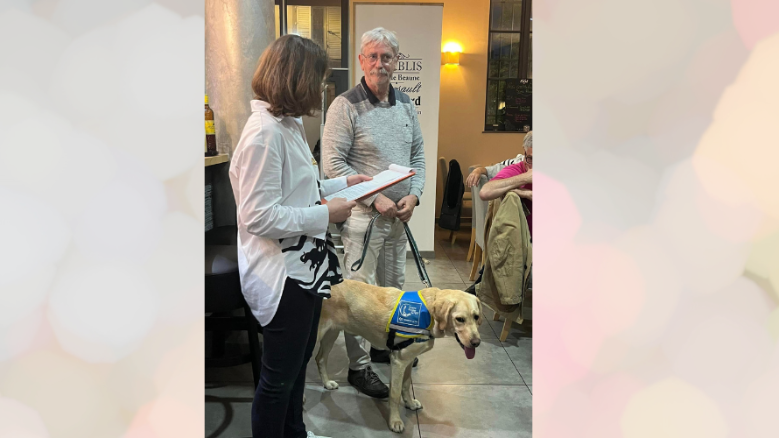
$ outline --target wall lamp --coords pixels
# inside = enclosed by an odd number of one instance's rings
[[[442,64],[447,65],[460,65],[460,55],[462,52],[462,48],[459,43],[450,42],[444,45],[442,56]]]

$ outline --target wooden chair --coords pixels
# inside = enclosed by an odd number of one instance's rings
[[[487,212],[488,202],[480,200],[479,191],[487,181],[487,177],[482,175],[478,184],[470,189],[472,209],[472,229],[470,246],[466,261],[473,261],[470,277],[470,281],[474,281],[478,272],[479,266],[483,264],[484,230],[484,226]],[[469,173],[473,171],[476,166],[469,167]]]
[[[523,319],[519,317],[522,309],[520,305],[513,313],[507,314],[502,314],[505,319],[504,323],[499,339],[501,342],[505,342],[510,331],[511,326],[514,321],[518,322],[520,325],[523,323]],[[495,310],[494,312],[493,321],[500,321],[501,312]]]
[[[237,264],[237,248],[236,243],[237,231],[234,226],[217,227],[206,233],[205,244],[205,254],[206,258],[205,271],[205,332],[212,332],[212,354],[205,358],[205,367],[230,367],[247,363],[251,363],[255,389],[259,383],[261,370],[262,347],[259,342],[258,334],[262,332],[262,328],[253,315],[243,296]],[[248,337],[248,352],[234,352],[226,355],[225,344],[226,332],[246,332]],[[243,315],[234,315],[237,309],[243,309]]]
[[[481,300],[483,306],[491,308],[494,312],[493,321],[499,321],[502,315],[505,319],[502,330],[499,338],[501,342],[505,341],[510,331],[511,325],[515,321],[521,325],[526,320],[531,320],[532,308],[532,288],[530,287],[525,290],[520,303],[515,307],[511,305],[505,305],[501,304],[499,295],[494,284],[490,287],[488,282],[488,288],[477,288],[477,295]],[[479,235],[483,238],[485,231],[486,223],[482,225],[482,231]],[[486,254],[482,254],[482,261],[485,261]],[[485,214],[485,222],[489,221]],[[531,272],[531,285],[532,283],[532,270]]]

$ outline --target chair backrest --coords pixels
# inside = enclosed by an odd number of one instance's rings
[[[225,312],[240,308],[244,305],[237,259],[237,245],[213,245],[207,244],[204,246],[205,252],[205,312]],[[231,237],[226,235],[216,237]]]
[[[464,190],[464,181],[461,169],[457,160],[452,159],[449,163],[449,168],[447,174],[445,193],[445,202],[451,207],[462,203],[462,197]]]
[[[482,175],[477,185],[471,188],[472,198],[472,216],[473,226],[475,229],[475,235],[476,243],[480,248],[484,249],[484,234],[485,222],[489,201],[483,201],[479,196],[479,191],[487,182],[487,176]]]
[[[473,201],[473,194],[473,188],[467,188],[466,186],[466,190],[464,194],[464,201],[469,201]],[[471,228],[474,229],[476,228],[476,223],[473,202],[471,202],[470,206],[471,210]],[[473,165],[468,168],[468,173],[466,174],[466,178],[475,170],[477,166]]]
[[[444,188],[442,204],[438,221],[438,225],[440,228],[454,231],[459,230],[462,210],[464,186],[463,181],[463,176],[459,164],[456,160],[450,160],[446,180],[444,184]]]

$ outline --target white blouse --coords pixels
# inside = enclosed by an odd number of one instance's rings
[[[307,143],[304,128],[300,118],[273,116],[268,110],[270,105],[264,101],[251,100],[252,113],[245,126],[231,160],[229,175],[237,206],[238,248],[238,262],[244,296],[254,315],[263,327],[271,322],[277,310],[286,279],[290,278],[303,289],[327,298],[332,284],[340,283],[342,279],[334,247],[327,230],[329,219],[328,207],[321,205],[321,198],[347,187],[346,177],[319,181],[318,168]]]

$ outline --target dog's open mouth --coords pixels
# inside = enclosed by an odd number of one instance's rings
[[[475,356],[475,348],[471,347],[465,347],[463,343],[460,341],[459,337],[455,331],[455,337],[461,347],[465,352],[467,359],[473,359]]]

